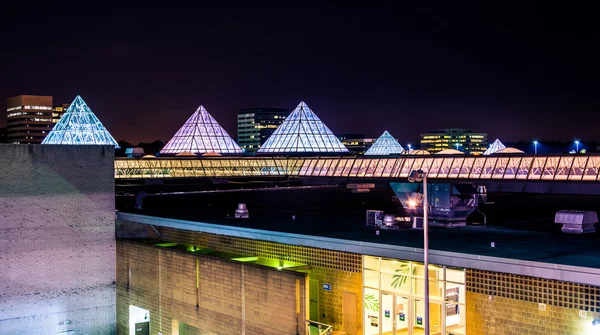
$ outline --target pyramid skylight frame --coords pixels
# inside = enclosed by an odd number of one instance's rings
[[[375,142],[375,143],[363,154],[367,156],[374,155],[384,156],[391,155],[398,155],[403,153],[404,149],[394,137],[386,130],[384,132]]]
[[[303,100],[296,108],[273,133],[258,150],[256,154],[288,154],[292,153],[301,154],[347,154],[350,152],[333,133],[307,105]]]
[[[82,98],[78,94],[67,110],[44,139],[41,144],[46,145],[112,145],[119,149],[117,141],[112,136],[99,120]]]
[[[498,151],[506,148],[506,146],[498,139],[496,139],[490,146],[486,151],[484,151],[483,155],[489,155],[494,153]]]
[[[243,150],[240,147],[208,112],[201,104],[197,109],[188,119],[184,124],[167,143],[161,151],[161,154],[177,154],[183,152],[190,152],[195,154],[216,153],[230,155],[242,154]]]

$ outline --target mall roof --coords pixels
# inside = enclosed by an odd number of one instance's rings
[[[189,229],[200,223],[258,229],[265,238],[282,233],[300,234],[307,240],[332,238],[347,241],[354,246],[371,243],[402,251],[393,257],[416,260],[422,252],[422,231],[409,229],[389,230],[380,230],[380,236],[365,226],[365,211],[379,209],[389,213],[400,214],[399,205],[391,201],[391,190],[374,191],[364,194],[354,194],[348,189],[330,187],[322,188],[247,190],[189,195],[147,197],[143,206],[148,208],[137,213],[152,216],[147,222],[178,222],[169,219],[190,220],[186,224]],[[579,272],[593,273],[595,280],[600,280],[600,249],[598,245],[600,234],[576,235],[562,233],[553,220],[556,211],[562,209],[598,210],[594,197],[508,194],[489,197],[496,204],[482,206],[481,210],[487,214],[489,226],[470,226],[462,228],[430,228],[430,248],[440,255],[456,254],[455,258],[477,260],[492,258],[508,267],[516,266],[514,273],[534,275],[537,267],[552,269],[563,268],[574,275]],[[233,214],[238,203],[246,203],[250,213],[250,219],[234,219]],[[490,269],[480,264],[479,269],[507,272],[500,269]],[[452,258],[444,258],[444,262],[453,262]],[[196,204],[189,210],[189,203]],[[122,214],[120,218],[132,217]],[[170,218],[165,221],[157,217]],[[491,242],[495,242],[495,247],[491,247]],[[458,262],[455,266],[465,266]],[[546,230],[537,231],[524,229]]]

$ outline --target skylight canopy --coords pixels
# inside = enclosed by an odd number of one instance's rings
[[[400,154],[405,150],[392,135],[386,130],[365,153],[364,155],[389,155]]]
[[[243,151],[239,146],[207,111],[203,106],[200,106],[171,139],[160,152],[163,154],[176,154],[186,152],[197,154],[211,153],[226,154],[241,154]]]
[[[504,144],[498,139],[497,138],[483,154],[484,155],[489,155],[494,153],[498,151],[506,148]]]
[[[117,142],[111,135],[81,97],[78,94],[64,114],[44,139],[41,144],[46,145],[112,145],[118,148]]]
[[[348,153],[349,151],[331,131],[306,104],[302,101],[296,108],[257,151],[260,154],[312,153]]]

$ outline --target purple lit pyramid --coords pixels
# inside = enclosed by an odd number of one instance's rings
[[[348,153],[348,150],[332,132],[303,101],[296,108],[264,143],[256,153],[263,154],[309,153]]]
[[[498,139],[497,138],[483,154],[484,155],[489,155],[494,153],[498,151],[506,148],[504,144]]]
[[[203,106],[200,106],[171,139],[160,152],[163,154],[177,154],[183,152],[188,152],[196,154],[214,153],[223,154],[241,154],[243,151],[239,146],[218,123],[207,111]]]

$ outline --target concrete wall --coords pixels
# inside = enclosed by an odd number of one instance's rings
[[[292,271],[278,271],[273,268],[254,265],[152,246],[120,239],[117,243],[117,306],[118,334],[129,334],[129,305],[134,305],[149,311],[151,334],[161,333],[167,335],[183,334],[182,324],[188,329],[193,329],[200,334],[274,334],[305,334],[305,321],[306,274]],[[300,308],[297,315],[297,302]]]
[[[113,334],[115,330],[115,249],[114,226],[114,148],[107,146],[70,146],[0,145],[0,270],[0,334],[54,334],[71,330],[76,334]]]

